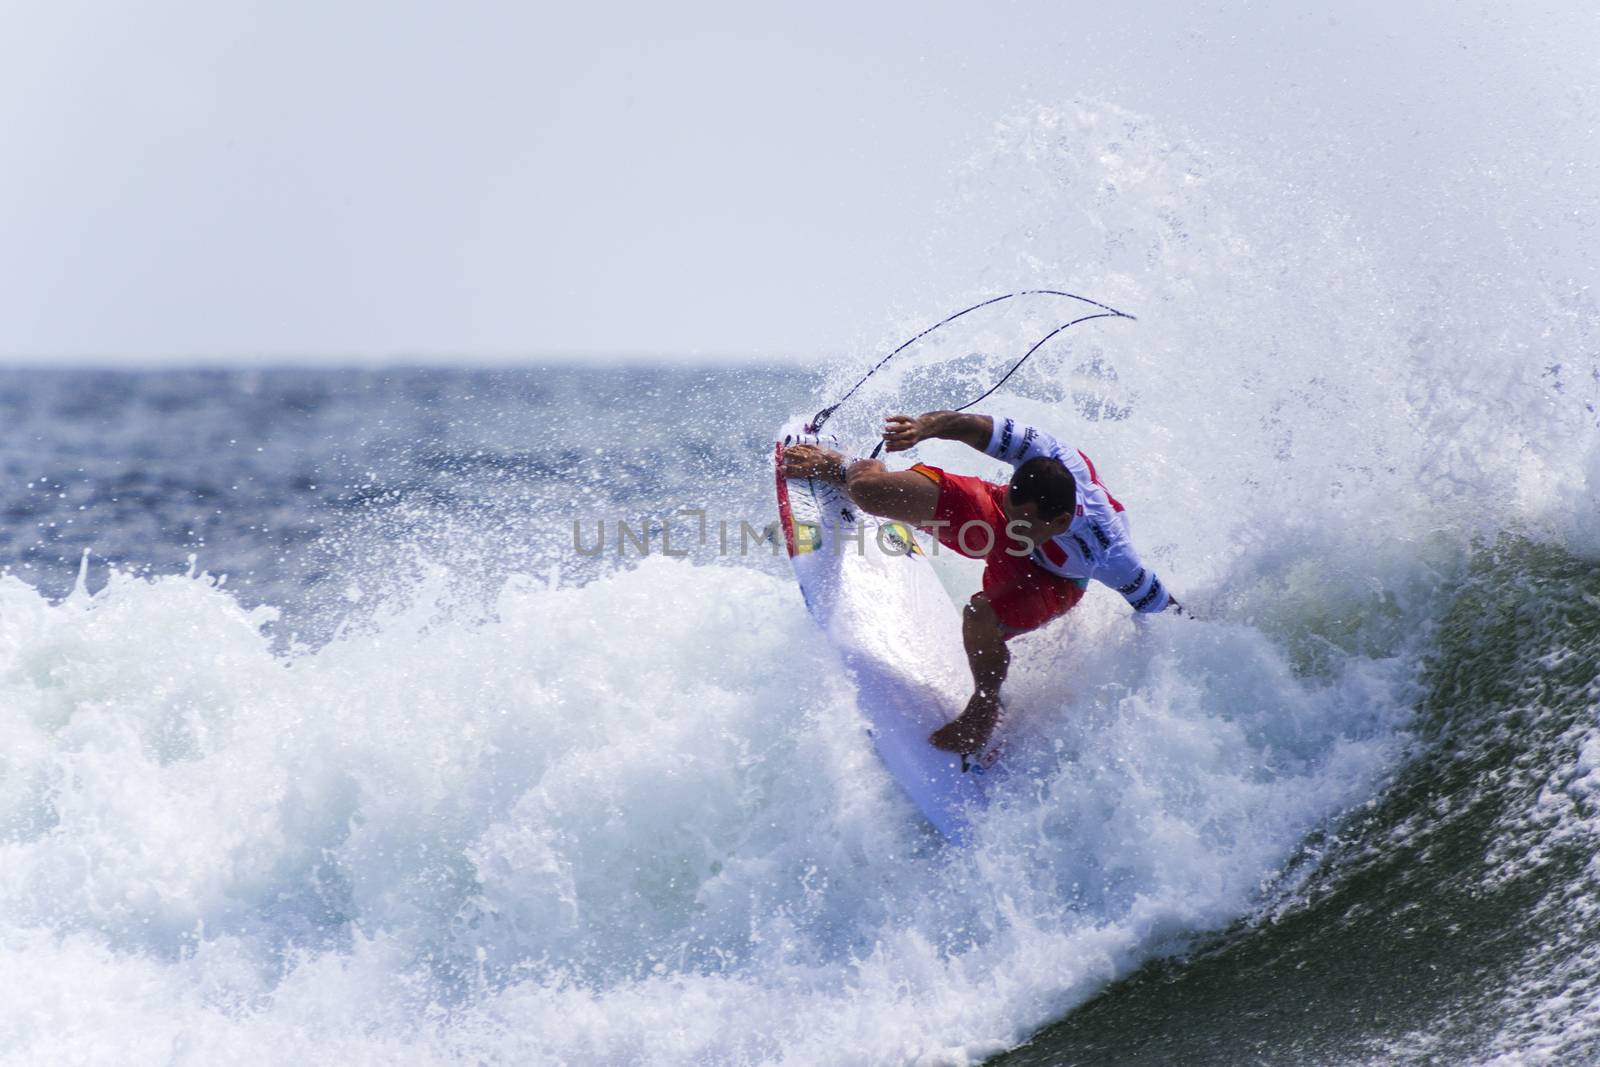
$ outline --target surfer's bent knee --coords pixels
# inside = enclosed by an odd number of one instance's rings
[[[1000,627],[998,616],[993,605],[985,595],[980,593],[974,595],[966,604],[963,613],[966,618],[979,623],[985,623]]]

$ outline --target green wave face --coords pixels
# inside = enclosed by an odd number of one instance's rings
[[[1543,1062],[1595,1062],[1600,1052],[1600,746],[1600,565],[1546,544],[1508,537],[1478,551],[1441,619],[1414,725],[1414,756],[1374,801],[1307,845],[1250,919],[1180,955],[1150,963],[995,1065],[1136,1064],[1474,1063],[1526,1053]]]

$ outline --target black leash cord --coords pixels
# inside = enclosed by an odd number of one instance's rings
[[[1120,317],[1132,319],[1134,317],[1118,312],[1107,311],[1083,316],[1058,326],[1038,341],[987,390],[975,398],[952,410],[959,412],[968,410],[993,394],[1021,367],[1024,362],[1054,337],[1069,328],[1083,322],[1106,317]],[[884,442],[880,439],[869,457],[876,460],[884,446]]]
[[[1044,295],[1068,298],[1102,309],[1100,313],[1083,317],[1059,327],[1033,347],[989,391],[967,405],[974,404],[988,396],[1046,341],[1069,326],[1092,318],[1117,317],[1135,320],[1134,316],[1080,295],[1058,290],[1040,289],[1014,292],[987,299],[955,313],[914,335],[881,359],[837,401],[818,412],[807,428],[807,433],[819,433],[823,423],[867,381],[879,369],[901,352],[934,331],[972,312],[1006,300],[1029,295]]]
[[[1119,312],[1108,311],[1083,316],[1058,326],[1038,341],[984,393],[953,410],[960,412],[965,411],[991,396],[1019,369],[1026,360],[1053,338],[1070,327],[1090,320],[1111,317],[1134,318]]]

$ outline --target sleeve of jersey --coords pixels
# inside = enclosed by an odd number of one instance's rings
[[[1137,613],[1154,613],[1163,611],[1171,604],[1171,596],[1155,572],[1139,564],[1131,574],[1113,576],[1107,575],[1100,579],[1120,593]]]
[[[1064,447],[1055,437],[1032,426],[1021,424],[1008,417],[995,416],[989,444],[985,450],[988,455],[1006,462],[1014,467],[1039,456],[1061,456]]]

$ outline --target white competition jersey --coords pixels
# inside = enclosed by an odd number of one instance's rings
[[[1143,566],[1132,544],[1122,507],[1100,482],[1089,457],[1035,427],[1018,424],[1011,418],[994,417],[992,436],[985,452],[1016,467],[1040,455],[1055,458],[1066,466],[1078,484],[1076,515],[1066,532],[1041,546],[1030,557],[1035,563],[1054,574],[1077,580],[1095,579],[1119,592],[1137,612],[1160,612],[1170,604],[1170,595],[1154,573]]]

